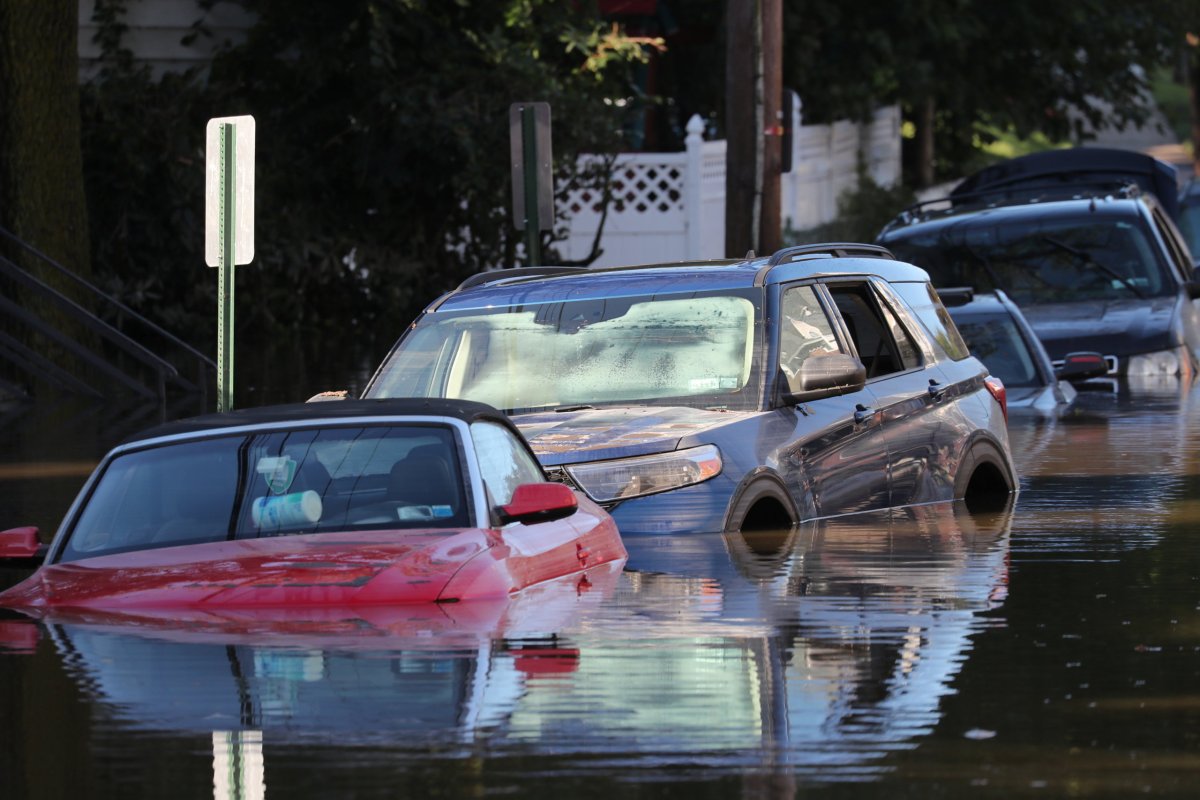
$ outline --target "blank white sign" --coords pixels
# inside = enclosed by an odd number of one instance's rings
[[[234,233],[234,265],[249,264],[254,258],[254,217],[255,121],[252,115],[209,119],[206,130],[205,231],[205,263],[211,267],[219,266],[222,247],[220,231],[220,200],[221,190],[220,139],[221,125],[233,123],[235,127],[234,146],[235,173],[234,178]]]

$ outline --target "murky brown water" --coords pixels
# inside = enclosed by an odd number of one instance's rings
[[[1200,390],[1168,384],[1142,387],[1125,398],[1090,397],[1061,420],[1013,418],[1011,429],[1023,487],[1012,511],[979,518],[948,505],[834,520],[775,534],[632,537],[625,571],[593,577],[589,590],[555,586],[507,605],[472,609],[436,627],[383,611],[328,619],[301,633],[234,619],[200,628],[123,627],[83,621],[40,627],[0,620],[0,798],[131,797],[661,796],[716,797],[1195,797],[1200,789]],[[0,523],[53,526],[102,449],[142,423],[127,412],[83,410],[67,404],[6,418],[0,432]]]

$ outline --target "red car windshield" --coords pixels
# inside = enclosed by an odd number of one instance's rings
[[[163,444],[118,455],[107,466],[86,501],[56,562],[65,562],[126,551],[269,536],[378,528],[454,528],[468,525],[469,512],[455,436],[450,428],[434,425],[316,428],[264,431]]]

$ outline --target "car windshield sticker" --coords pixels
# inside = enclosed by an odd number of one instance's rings
[[[415,505],[413,506],[401,506],[397,508],[397,518],[401,521],[427,521],[435,519],[443,519],[452,517],[454,512],[450,505]]]
[[[294,479],[297,467],[295,460],[288,456],[265,456],[258,460],[256,470],[266,480],[272,494],[281,495],[289,489]]]

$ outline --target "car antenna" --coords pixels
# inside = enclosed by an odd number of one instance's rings
[[[755,253],[753,249],[749,249],[746,254],[745,257],[746,260],[752,259],[755,257]]]
[[[1094,195],[1090,199],[1089,212],[1094,213],[1096,210],[1096,199]]]

